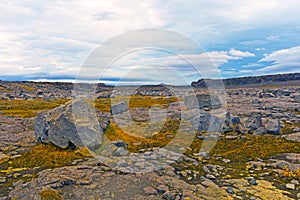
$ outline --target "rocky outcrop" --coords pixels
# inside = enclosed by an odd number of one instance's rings
[[[275,75],[257,76],[244,77],[225,79],[223,80],[225,87],[235,87],[249,85],[257,84],[261,85],[265,85],[269,83],[273,84],[285,82],[290,81],[300,81],[300,73],[292,73],[290,74],[277,74]],[[193,87],[200,88],[206,88],[208,84],[209,85],[213,85],[215,83],[220,82],[220,80],[205,79],[201,79],[195,82],[192,82],[191,86]]]
[[[37,117],[34,125],[35,131],[35,136],[37,141],[43,143],[51,143],[59,147],[64,148],[75,145],[77,147],[83,146],[83,143],[88,145],[89,141],[82,141],[87,138],[79,137],[77,128],[78,129],[86,134],[89,134],[91,142],[95,145],[101,143],[102,134],[104,130],[108,127],[109,123],[109,116],[106,114],[99,111],[97,112],[97,116],[99,121],[100,127],[94,127],[94,124],[88,124],[88,123],[84,126],[78,126],[76,127],[73,116],[72,103],[70,102],[65,105],[63,105],[51,111],[45,112],[41,114]],[[86,115],[81,117],[86,118]]]
[[[197,95],[193,95],[185,97],[185,105],[191,109],[195,109],[199,108],[200,109],[205,108],[214,109],[221,108],[222,106],[221,102],[218,96],[214,95],[206,94],[195,94]]]

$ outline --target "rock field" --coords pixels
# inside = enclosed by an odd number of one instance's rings
[[[73,115],[72,105],[78,106],[78,102],[72,101],[72,84],[57,83],[7,82],[0,80],[0,199],[142,199],[172,199],[176,200],[203,199],[300,199],[300,85],[290,86],[236,87],[226,89],[225,101],[214,94],[210,96],[205,88],[194,88],[194,99],[185,87],[174,88],[179,95],[174,99],[169,98],[174,94],[171,86],[162,85],[143,87],[137,89],[135,103],[130,103],[120,100],[109,109],[97,109],[106,105],[104,101],[110,98],[115,99],[129,95],[124,88],[114,88],[100,83],[95,90],[95,96],[101,106],[96,105],[95,122],[86,115]],[[60,99],[66,99],[61,105],[54,108],[33,108],[35,116],[24,117],[13,114],[15,108],[17,113],[22,113],[21,108],[16,106],[15,102],[31,101],[54,102]],[[94,142],[84,141],[78,135],[78,131],[87,133],[86,137]],[[35,151],[45,155],[32,155]],[[151,102],[164,102],[159,105]],[[144,103],[142,98],[149,98]],[[204,84],[199,81],[193,84]],[[7,106],[6,102],[10,102],[11,106]],[[86,151],[85,145],[91,152]],[[192,138],[188,143],[184,142]],[[48,148],[54,153],[48,152]]]

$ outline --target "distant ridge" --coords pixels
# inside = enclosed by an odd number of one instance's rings
[[[235,78],[223,79],[224,86],[228,88],[230,87],[234,87],[253,86],[253,85],[260,86],[270,86],[274,85],[283,86],[289,86],[289,84],[294,85],[299,85],[300,87],[300,73],[290,73],[288,74],[279,74],[271,75],[257,76],[241,77]],[[191,83],[191,86],[197,88],[206,88],[208,83],[213,86],[217,81],[221,81],[220,80],[212,79],[198,79],[200,80]]]

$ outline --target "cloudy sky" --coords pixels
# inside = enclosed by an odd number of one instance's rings
[[[266,1],[256,0],[234,0],[230,1],[212,0],[208,1],[196,0],[151,0],[147,1],[133,0],[128,1],[114,0],[75,0],[63,1],[55,0],[49,1],[35,0],[2,0],[0,6],[0,79],[9,80],[73,80],[77,75],[81,66],[98,46],[112,37],[127,31],[144,28],[168,29],[184,35],[203,47],[223,78],[256,75],[280,73],[300,72],[300,14],[299,16],[300,0],[270,0]],[[199,78],[175,55],[167,54],[163,52],[147,52],[143,49],[119,60],[101,79],[110,83],[122,80],[143,82],[143,80],[173,83],[180,80],[170,76],[171,73],[184,74],[192,81]],[[162,66],[169,69],[168,73],[161,72]],[[201,63],[204,67],[208,59],[202,59]],[[192,58],[196,55],[184,55]],[[96,77],[90,77],[91,81]]]

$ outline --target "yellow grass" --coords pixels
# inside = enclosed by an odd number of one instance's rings
[[[33,100],[0,100],[0,112],[7,116],[19,116],[24,118],[29,117],[33,117],[38,115],[40,111],[49,110],[50,110],[61,105],[61,104],[65,103],[70,100],[66,99],[46,100],[39,99],[35,99]]]

